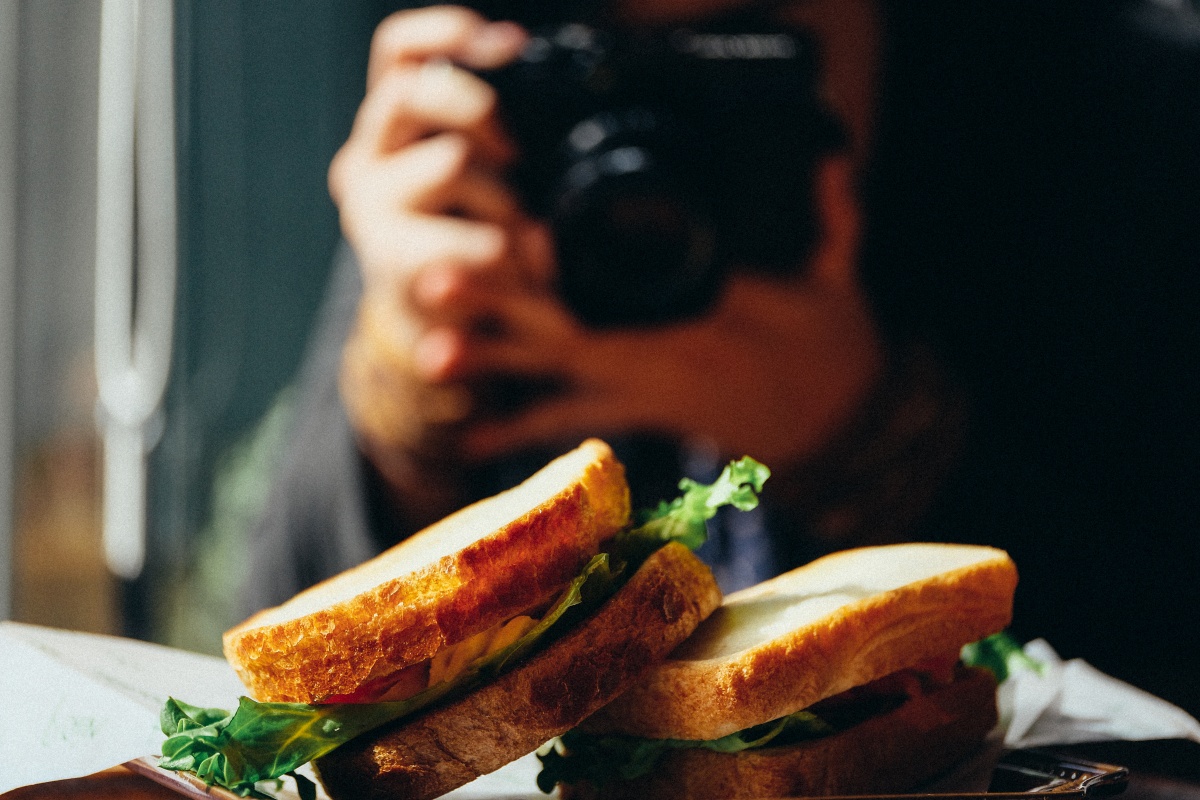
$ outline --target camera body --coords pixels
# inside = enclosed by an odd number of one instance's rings
[[[583,322],[595,326],[656,324],[695,315],[713,303],[731,266],[778,273],[801,265],[816,235],[812,196],[813,171],[819,156],[844,145],[844,132],[817,96],[817,56],[812,42],[796,32],[754,19],[733,19],[712,27],[630,32],[569,23],[537,30],[515,63],[480,74],[497,89],[501,116],[522,154],[510,178],[528,209],[552,225],[560,270],[558,291]]]

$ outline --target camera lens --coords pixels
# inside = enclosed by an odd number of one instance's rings
[[[711,195],[700,185],[702,170],[693,169],[700,155],[682,134],[649,113],[636,110],[579,123],[569,138],[574,151],[553,205],[553,222],[556,231],[562,296],[583,321],[594,326],[652,324],[676,319],[703,311],[719,287],[713,214],[705,199]]]

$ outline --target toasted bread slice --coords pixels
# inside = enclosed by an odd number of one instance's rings
[[[319,702],[331,696],[354,693],[362,685],[432,657],[439,650],[523,612],[559,592],[610,537],[629,521],[629,495],[623,468],[606,443],[590,439],[573,451],[556,459],[519,486],[456,512],[375,558],[307,590],[278,607],[261,612],[223,635],[225,656],[258,701]]]
[[[713,739],[805,709],[814,703],[928,659],[956,654],[963,645],[1001,630],[1009,624],[1017,576],[1015,566],[1004,551],[976,545],[902,544],[839,552],[732,595],[670,658],[650,671],[642,681],[582,725],[588,732],[619,732],[648,738]]]
[[[608,800],[731,800],[774,797],[809,797],[882,794],[914,790],[978,751],[997,719],[994,676],[982,669],[966,670],[959,680],[912,699],[893,711],[871,718],[845,731],[820,739],[735,753],[720,753],[700,748],[667,751],[648,774],[634,780],[614,782],[598,788],[588,785],[564,787],[563,796],[572,800],[602,797]]]
[[[652,554],[627,583],[594,614],[528,662],[462,699],[364,735],[323,757],[315,764],[327,792],[334,798],[433,798],[513,761],[568,730],[611,699],[687,637],[720,604],[721,594],[709,569],[681,544],[671,542]]]

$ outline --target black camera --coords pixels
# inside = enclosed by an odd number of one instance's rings
[[[771,272],[791,270],[803,261],[816,235],[811,193],[814,165],[821,155],[844,145],[844,132],[821,102],[816,86],[818,56],[810,39],[760,20],[740,19],[709,27],[633,32],[569,23],[535,31],[521,57],[506,67],[481,74],[498,92],[501,115],[523,156],[510,177],[530,211],[550,222],[556,242],[562,297],[583,321],[594,326],[654,324],[698,314],[714,300],[731,265]]]

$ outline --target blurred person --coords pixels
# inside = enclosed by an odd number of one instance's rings
[[[801,0],[753,9],[814,38],[820,57],[815,93],[844,135],[813,158],[810,181],[794,202],[813,223],[814,239],[787,271],[734,262],[711,305],[693,316],[647,324],[590,325],[563,299],[555,229],[530,210],[510,178],[525,154],[503,119],[503,99],[481,73],[511,63],[529,40],[528,29],[489,17],[541,22],[547,8],[431,8],[400,12],[381,23],[372,46],[366,98],[329,175],[347,245],[302,384],[305,391],[293,440],[255,544],[246,609],[268,605],[360,561],[467,503],[507,487],[589,434],[608,437],[628,465],[636,506],[669,497],[680,473],[702,477],[728,459],[749,453],[773,468],[761,510],[748,524],[719,521],[704,551],[726,589],[746,585],[837,548],[910,538],[990,543],[1010,550],[1022,573],[1015,627],[1021,637],[1045,636],[1058,648],[1198,712],[1194,682],[1197,540],[1193,526],[1195,435],[1190,298],[1200,254],[1200,156],[1191,139],[1200,117],[1200,28],[1190,8],[1143,2],[943,3]],[[642,31],[711,20],[746,9],[740,0],[655,0],[591,12],[604,23]]]

